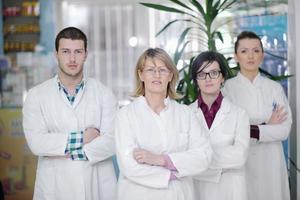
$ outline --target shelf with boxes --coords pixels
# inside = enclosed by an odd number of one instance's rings
[[[18,52],[34,51],[35,47],[39,42],[40,36],[40,27],[39,22],[40,8],[39,1],[10,0],[3,0],[3,33],[4,49],[3,47],[5,53]]]

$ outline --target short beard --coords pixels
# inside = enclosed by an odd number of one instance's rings
[[[77,77],[82,76],[83,68],[83,66],[80,71],[79,70],[76,74],[72,74],[67,72],[59,65],[59,69],[61,73],[65,76],[73,78],[79,78]]]

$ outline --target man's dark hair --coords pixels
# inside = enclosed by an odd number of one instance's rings
[[[69,27],[65,28],[58,33],[55,40],[55,48],[57,52],[59,48],[59,43],[60,39],[65,38],[63,39],[79,40],[83,40],[84,42],[84,47],[86,52],[87,50],[87,38],[85,34],[79,29],[75,27]]]

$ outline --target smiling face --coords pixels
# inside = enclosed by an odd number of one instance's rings
[[[238,62],[240,66],[240,70],[242,74],[257,74],[259,71],[259,67],[264,57],[264,54],[261,45],[260,40],[256,39],[245,38],[238,41],[237,51],[235,54],[235,58],[236,62]]]
[[[59,69],[59,75],[61,79],[74,79],[81,78],[83,75],[83,66],[87,56],[87,52],[85,51],[84,42],[83,40],[75,40],[63,38],[59,40],[59,45],[58,50],[56,53],[56,57],[58,61]]]
[[[203,64],[199,69],[197,73],[197,83],[201,93],[201,96],[209,95],[210,96],[216,96],[218,95],[220,91],[221,85],[224,81],[224,79],[221,72],[220,71],[220,67],[218,63],[219,62],[214,61],[211,63],[207,65],[207,61],[203,63]]]
[[[145,96],[153,94],[158,94],[163,96],[167,96],[168,85],[169,83],[172,79],[173,75],[171,71],[167,67],[164,62],[156,58],[148,58],[145,60],[144,67],[137,73],[139,73],[139,77],[142,82],[144,82],[145,94]]]

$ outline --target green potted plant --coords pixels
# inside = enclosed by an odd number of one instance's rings
[[[219,40],[223,43],[223,37],[219,26],[215,26],[214,23],[221,13],[230,9],[237,3],[237,0],[205,0],[202,4],[195,0],[166,0],[167,5],[141,2],[143,6],[165,12],[177,13],[181,15],[181,17],[167,23],[156,35],[157,36],[164,32],[167,28],[176,23],[187,23],[188,25],[181,33],[178,39],[177,46],[173,58],[176,65],[183,55],[188,44],[191,43],[191,40],[195,40],[207,48],[207,50],[217,50],[215,41]],[[194,58],[192,56],[189,62],[185,63],[182,69],[180,70],[181,78],[177,87],[178,92],[185,96],[179,100],[181,103],[188,104],[194,102],[197,97],[196,87],[191,78],[191,65]],[[282,75],[284,76],[275,76],[262,69],[259,70],[267,76],[275,80],[282,80],[290,76]],[[229,77],[233,77],[239,69],[239,67],[230,68],[227,63]],[[195,32],[204,34],[205,38],[194,37],[192,36]],[[226,61],[230,60],[232,58],[227,58]]]
[[[199,43],[207,47],[207,50],[217,50],[215,42],[218,39],[223,41],[222,33],[218,29],[218,27],[213,28],[213,24],[218,15],[231,7],[238,0],[206,0],[203,6],[196,0],[181,1],[177,0],[167,0],[171,6],[168,6],[160,4],[144,3],[139,3],[147,7],[162,11],[175,13],[182,14],[182,18],[175,19],[166,24],[157,34],[157,36],[164,32],[165,30],[173,24],[176,23],[188,22],[188,26],[182,31],[178,40],[177,45],[174,56],[174,61],[176,65],[181,58],[187,45],[191,42],[190,38],[194,39],[198,37],[187,37],[197,32],[200,32],[205,35],[204,39],[197,38]],[[189,104],[193,102],[196,98],[196,88],[191,78],[191,64],[194,58],[193,56],[188,63],[185,63],[184,67],[180,71],[182,77],[178,84],[177,91],[184,95],[184,96],[180,101],[185,104]]]

